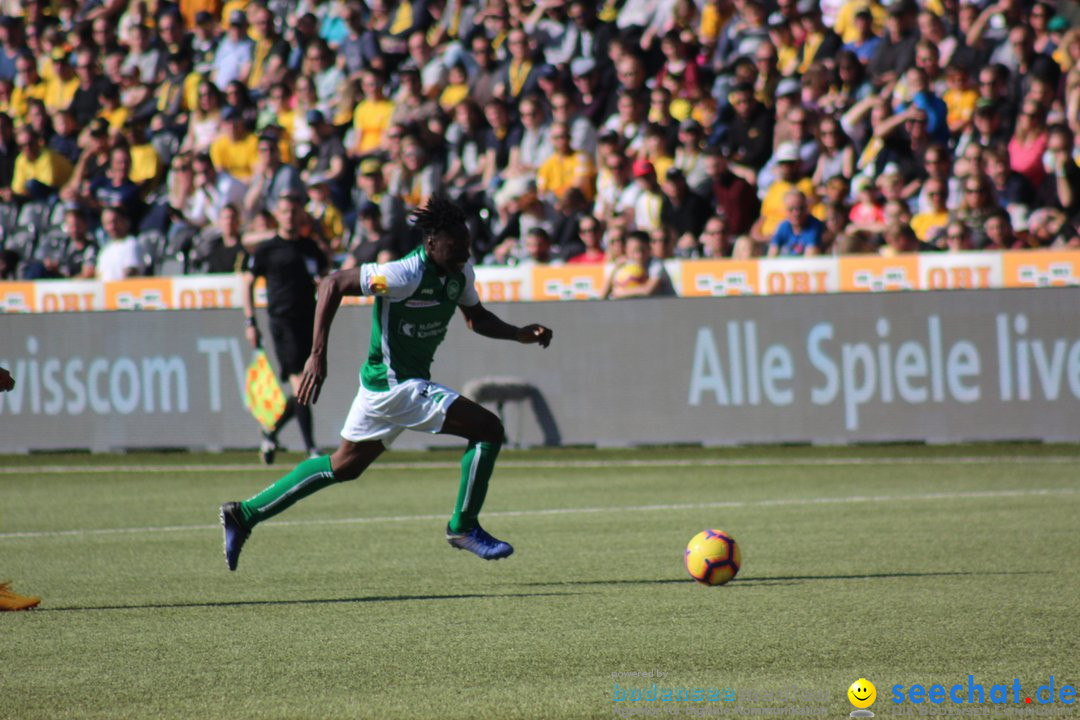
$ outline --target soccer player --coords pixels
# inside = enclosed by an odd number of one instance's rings
[[[21,595],[10,590],[10,581],[0,581],[0,611],[13,611],[28,610],[37,607],[41,601],[39,597]]]
[[[507,324],[481,305],[474,286],[474,271],[469,258],[470,237],[461,208],[437,196],[413,217],[424,238],[421,246],[400,260],[384,264],[369,263],[331,274],[319,283],[311,354],[303,369],[297,400],[304,405],[316,402],[327,373],[326,347],[331,323],[344,295],[375,296],[371,340],[359,388],[341,432],[342,442],[334,454],[304,460],[289,474],[248,500],[222,504],[220,518],[224,529],[226,564],[235,571],[240,552],[253,527],[327,485],[358,477],[404,429],[454,435],[469,440],[462,461],[457,500],[445,534],[450,545],[489,560],[510,556],[513,546],[489,535],[477,521],[505,432],[499,417],[448,387],[430,381],[430,365],[457,307],[461,310],[470,329],[483,336],[548,347],[553,331],[537,323],[521,327]]]
[[[14,611],[30,609],[36,607],[40,602],[40,598],[33,596],[23,596],[10,590],[10,581],[1,581],[0,586],[0,611]],[[11,390],[15,387],[15,380],[7,369],[0,367],[0,392],[5,392]]]

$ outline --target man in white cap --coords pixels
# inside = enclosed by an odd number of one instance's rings
[[[595,127],[599,127],[605,120],[608,101],[608,91],[600,87],[598,77],[596,62],[591,58],[578,58],[571,62],[571,71],[574,87],[578,91],[580,111]]]
[[[786,142],[780,145],[774,154],[777,166],[777,178],[767,188],[762,200],[761,216],[752,229],[751,234],[758,243],[765,244],[771,242],[773,235],[780,224],[787,216],[785,198],[792,189],[801,191],[811,206],[817,201],[812,181],[801,169],[798,147],[794,143]]]

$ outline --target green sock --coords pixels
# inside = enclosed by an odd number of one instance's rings
[[[336,482],[331,465],[330,456],[324,455],[301,462],[293,471],[253,497],[240,503],[244,521],[249,528],[283,511],[299,500]]]
[[[470,442],[461,462],[461,478],[455,510],[449,525],[451,532],[457,533],[469,531],[477,524],[477,518],[485,498],[489,481],[493,472],[495,462],[501,447],[501,443]]]

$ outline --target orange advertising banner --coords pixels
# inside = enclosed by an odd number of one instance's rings
[[[1027,250],[1002,252],[927,253],[890,257],[871,255],[743,260],[678,260],[665,263],[680,296],[697,297],[975,289],[1060,287],[1080,285],[1080,251]],[[0,313],[84,312],[88,311],[223,308],[240,308],[242,288],[238,274],[136,278],[107,283],[94,280],[53,280],[0,282]],[[599,299],[612,266],[596,265],[477,267],[475,286],[483,302],[549,301]],[[256,307],[265,307],[265,279],[259,278],[254,291]],[[368,305],[372,297],[345,297],[343,305]]]
[[[760,293],[759,276],[760,265],[758,261],[714,260],[700,260],[696,261],[682,261],[681,266],[681,295],[687,297],[730,296],[753,295]]]
[[[534,266],[530,267],[532,277],[531,282],[532,293],[531,299],[535,301],[548,301],[598,299],[602,292],[606,277],[604,265],[581,264],[564,266]]]
[[[1012,288],[1026,288],[1075,286],[1080,284],[1080,251],[1034,251],[1003,253],[1004,270],[1003,287]]]
[[[7,313],[27,313],[38,312],[37,306],[35,302],[35,282],[2,282],[0,286],[0,311]]]
[[[919,289],[918,278],[918,257],[914,255],[887,257],[868,255],[839,256],[840,292],[887,292]]]
[[[105,310],[159,310],[172,308],[172,278],[146,277],[148,278],[133,278],[105,283]]]

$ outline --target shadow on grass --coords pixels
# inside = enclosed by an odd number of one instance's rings
[[[762,585],[790,585],[805,581],[838,580],[864,580],[933,577],[967,577],[1013,575],[1028,575],[1049,574],[1043,571],[1006,571],[984,572],[960,571],[939,571],[937,572],[901,572],[868,574],[781,576],[740,577],[731,582],[731,586]],[[622,579],[552,582],[525,582],[516,584],[527,587],[592,586],[617,585],[652,585],[693,583],[692,579],[688,577],[678,578],[646,579]]]
[[[531,593],[487,593],[424,595],[370,596],[363,597],[265,600],[212,601],[183,603],[154,603],[123,605],[95,606],[40,607],[32,611],[33,613],[74,611],[101,611],[161,609],[218,608],[238,607],[323,605],[423,601],[552,597],[581,594],[562,592],[535,592]]]
[[[938,571],[936,572],[904,572],[831,575],[781,576],[774,576],[739,578],[739,582],[749,583],[779,581],[853,580],[864,580],[906,578],[939,577],[964,577],[1048,574],[1041,571],[1002,571],[984,572],[962,571]]]

